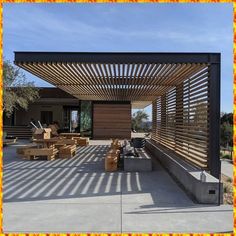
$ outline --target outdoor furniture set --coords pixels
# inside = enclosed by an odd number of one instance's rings
[[[3,145],[4,147],[8,145],[15,144],[17,141],[17,137],[10,135],[7,134],[7,132],[3,132]]]
[[[12,145],[10,144],[15,144],[17,141],[17,137],[11,136],[6,136],[5,138],[4,136],[3,142],[3,146]]]
[[[26,159],[31,160],[41,157],[45,157],[49,160],[53,160],[57,158],[70,158],[74,156],[76,151],[76,146],[85,146],[89,145],[89,138],[82,138],[79,133],[63,133],[56,137],[51,137],[51,130],[48,128],[44,128],[40,129],[36,129],[32,139],[33,143],[17,149],[17,154],[22,157]]]

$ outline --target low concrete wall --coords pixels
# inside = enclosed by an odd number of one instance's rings
[[[162,147],[151,140],[147,140],[146,145],[147,150],[156,158],[160,161],[163,165],[181,184],[195,199],[197,202],[207,204],[218,204],[219,200],[218,196],[219,192],[219,180],[207,173],[206,174],[206,182],[202,182],[200,179],[201,170],[194,167],[185,162],[181,159],[172,153],[168,150]],[[221,204],[223,201],[223,184],[221,184]]]

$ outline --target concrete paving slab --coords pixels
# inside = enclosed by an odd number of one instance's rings
[[[151,172],[149,176],[141,173],[136,174],[130,173],[125,173],[123,178],[122,179],[123,184],[122,187],[122,191],[132,192],[135,191],[142,191],[147,190],[145,191],[153,190],[159,188],[163,188],[171,190],[172,188],[173,187],[178,188],[178,187],[174,181],[170,178],[170,176],[165,173],[165,177],[163,178],[162,174],[161,174],[157,172]]]
[[[125,174],[127,178],[123,178],[122,187],[122,204],[137,203],[141,203],[149,205],[155,204],[157,206],[170,206],[177,203],[180,204],[185,204],[186,206],[190,206],[194,204],[187,194],[176,184],[166,172],[162,171],[153,172],[149,175],[149,179],[147,174],[139,173],[127,173]]]
[[[122,204],[140,204],[140,206],[144,206],[159,207],[169,207],[174,206],[177,204],[179,206],[192,206],[196,205],[184,194],[179,192],[169,192],[158,190],[154,191],[138,193],[134,193],[126,194],[122,193]]]
[[[73,174],[69,174],[65,177],[60,176],[63,172],[63,170],[58,170],[57,175],[52,170],[51,174],[49,169],[50,178],[45,178],[39,179],[35,178],[24,180],[17,181],[9,183],[6,182],[4,186],[4,192],[3,196],[5,202],[30,201],[45,200],[70,199],[77,198],[77,201],[80,201],[80,198],[86,198],[96,197],[111,196],[120,195],[121,191],[121,184],[119,180],[119,173],[104,173],[82,172],[77,173]]]
[[[132,232],[136,231],[147,232],[191,232],[207,232],[232,231],[233,213],[232,206],[204,206],[193,203],[184,192],[160,165],[154,166],[154,172],[122,172],[108,173],[104,171],[104,158],[107,148],[111,141],[95,140],[91,146],[77,148],[77,155],[71,159],[50,161],[30,161],[22,160],[15,155],[16,147],[10,146],[4,149],[4,172],[3,176],[4,186],[3,220],[5,232],[106,232]]]
[[[226,232],[233,231],[233,217],[232,206],[227,205],[217,206],[198,205],[190,207],[161,207],[141,207],[138,203],[137,205],[133,204],[122,204],[122,232],[166,232],[170,233],[175,232],[181,233],[182,232],[195,232],[199,233],[222,232]]]
[[[111,139],[109,140],[90,140],[90,145],[110,145],[112,141]]]
[[[120,232],[121,228],[121,217],[120,204],[62,204],[64,203],[56,204],[37,204],[23,203],[19,204],[15,203],[5,203],[3,206],[3,231],[6,232],[55,232],[105,232]]]
[[[91,195],[90,197],[86,196],[83,197],[81,196],[74,198],[59,198],[45,199],[39,198],[36,200],[32,201],[31,199],[28,201],[25,200],[18,203],[26,204],[28,203],[33,204],[31,203],[38,204],[50,203],[52,204],[56,203],[57,204],[63,203],[64,204],[68,203],[69,204],[75,203],[80,204],[120,204],[121,202],[121,193],[119,193],[115,195],[109,195],[101,196]],[[11,202],[7,202],[5,203],[9,203]]]

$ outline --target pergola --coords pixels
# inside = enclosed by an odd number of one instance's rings
[[[173,151],[173,152],[194,165],[210,171],[214,176],[218,177],[219,171],[219,131],[220,109],[220,53],[83,53],[61,52],[15,52],[15,64],[44,80],[69,93],[81,100],[102,101],[110,101],[131,102],[133,108],[142,108],[152,103],[153,124],[152,127],[152,140],[161,145]]]

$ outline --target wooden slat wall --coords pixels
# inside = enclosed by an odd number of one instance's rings
[[[131,137],[131,104],[104,104],[94,103],[93,110],[93,138],[96,139],[102,139],[119,138],[123,139],[124,138],[130,139]]]
[[[205,67],[205,69],[186,79],[175,87],[156,99],[153,103],[153,124],[152,139],[174,151],[176,153],[181,157],[195,165],[208,170],[209,165],[208,160],[209,126],[209,69]]]

